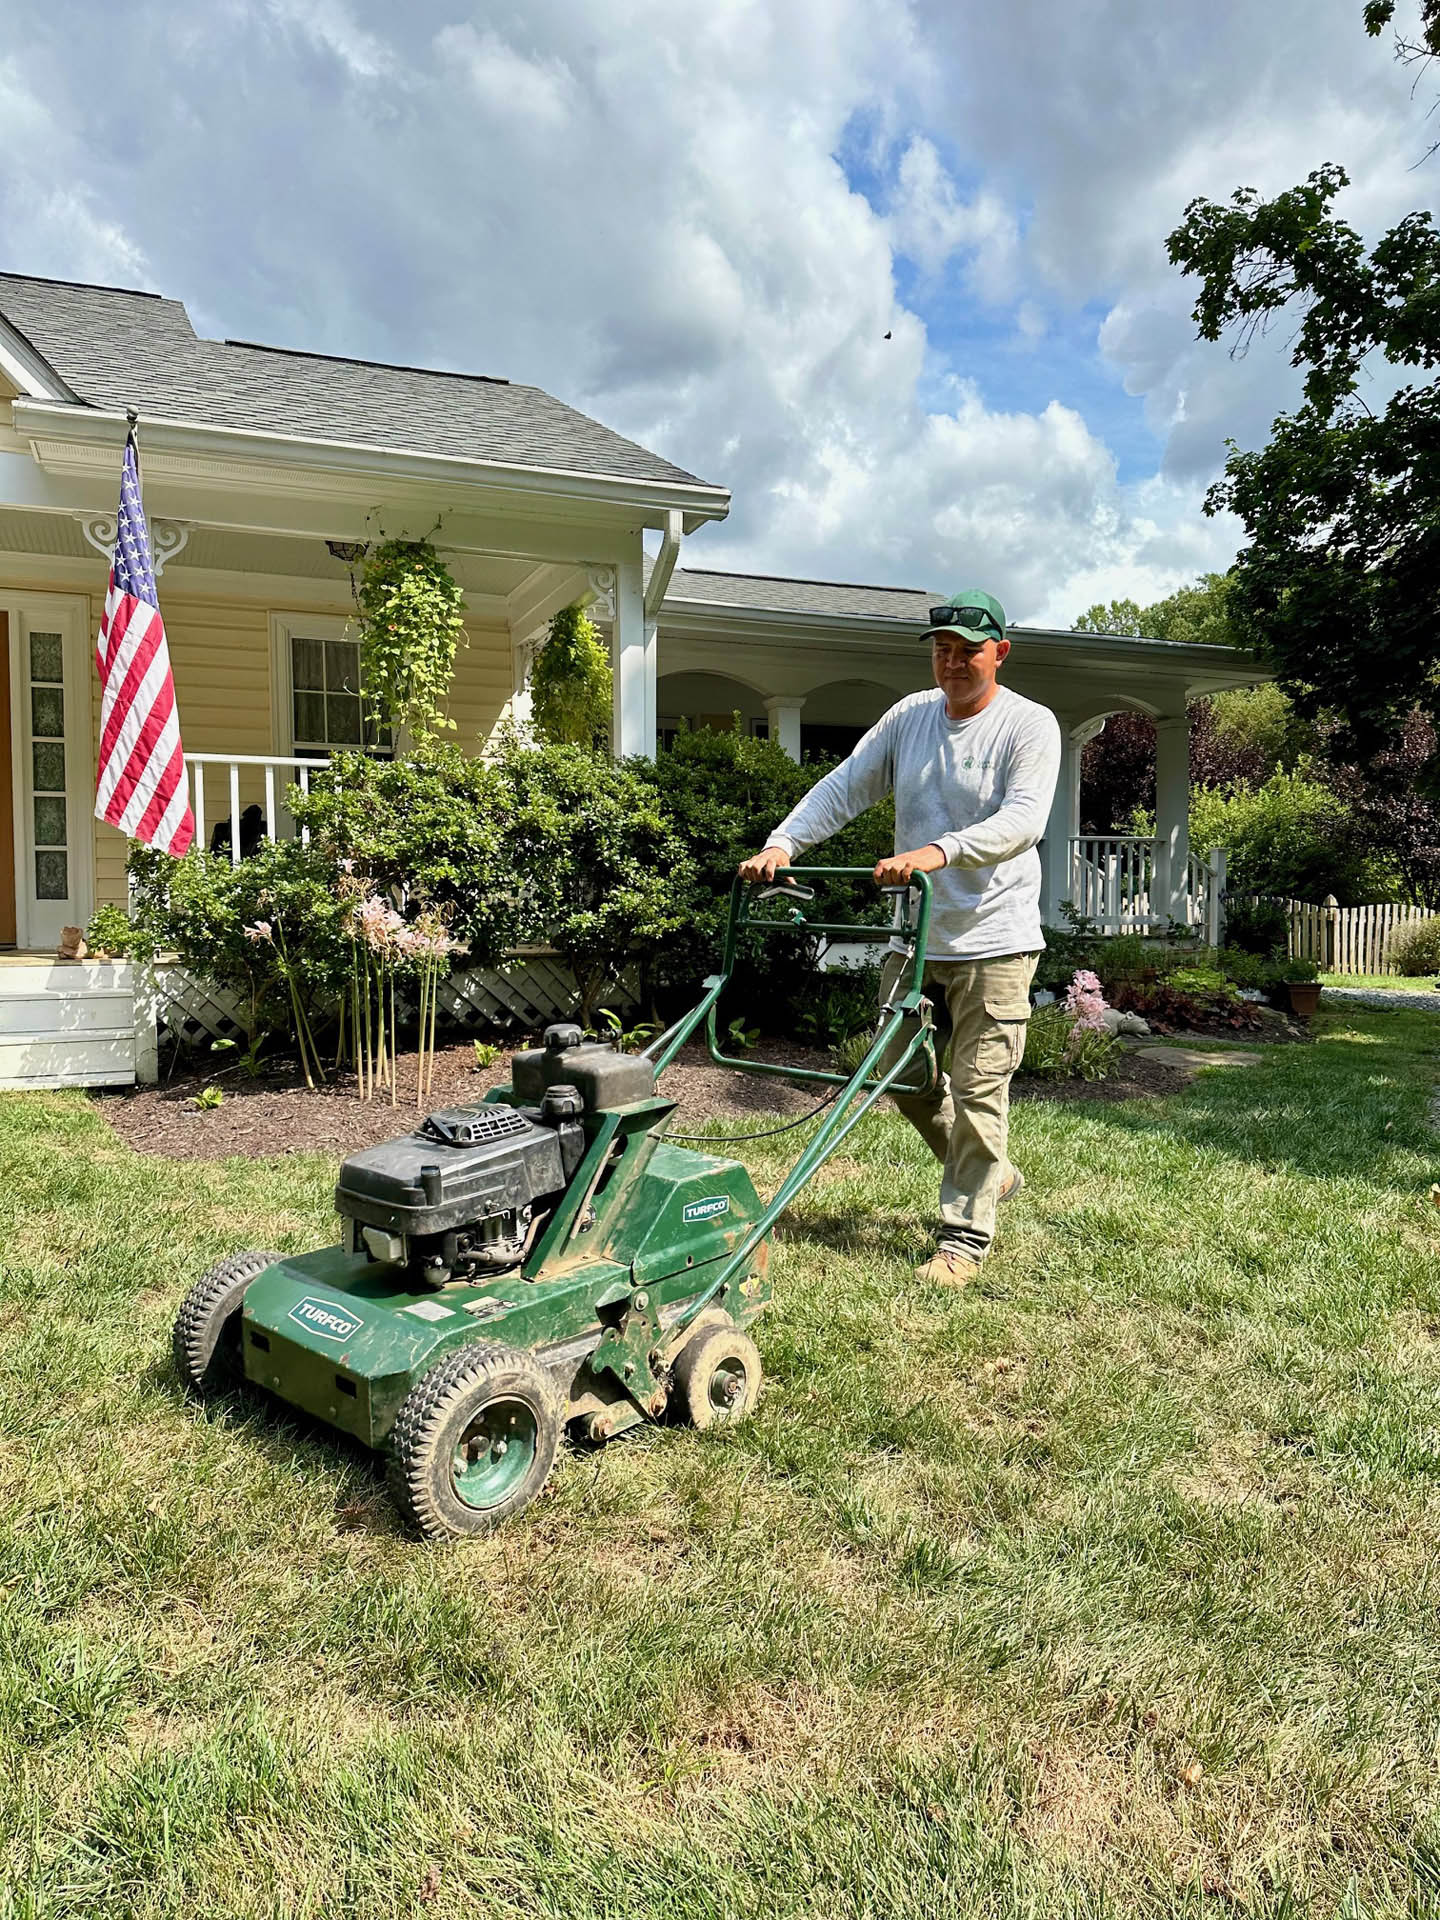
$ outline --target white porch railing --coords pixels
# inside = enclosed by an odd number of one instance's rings
[[[1107,933],[1145,931],[1168,924],[1169,916],[1155,898],[1156,841],[1148,836],[1077,836],[1070,841],[1070,898],[1077,910]],[[1219,945],[1223,934],[1223,904],[1226,858],[1223,848],[1204,856],[1190,855],[1183,905],[1185,923],[1212,945]]]
[[[209,849],[207,802],[217,822],[230,821],[229,855],[232,866],[238,866],[241,858],[240,822],[243,810],[252,805],[260,806],[265,840],[277,839],[277,801],[285,786],[296,785],[308,795],[310,774],[329,765],[327,760],[312,755],[258,756],[200,753],[185,755],[198,848]],[[207,791],[207,769],[224,770],[215,773]],[[222,809],[228,802],[228,815]]]

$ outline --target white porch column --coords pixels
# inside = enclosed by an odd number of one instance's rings
[[[656,742],[656,623],[645,615],[641,562],[637,559],[616,566],[614,622],[612,750],[616,758],[638,755],[653,756]]]
[[[1061,903],[1074,897],[1071,845],[1079,830],[1081,765],[1084,745],[1103,729],[1104,718],[1074,724],[1059,716],[1062,736],[1061,765],[1041,850],[1042,866],[1041,915],[1044,925],[1059,926]]]
[[[804,698],[788,695],[766,697],[764,703],[769,725],[769,738],[778,744],[791,759],[798,762],[801,756],[800,714],[804,704]]]
[[[1152,914],[1178,921],[1187,919],[1186,901],[1189,852],[1189,729],[1187,714],[1160,716],[1156,722],[1156,840]]]

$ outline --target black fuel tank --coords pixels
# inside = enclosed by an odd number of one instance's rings
[[[545,1030],[543,1047],[517,1052],[512,1058],[512,1094],[519,1105],[539,1104],[547,1088],[561,1083],[575,1086],[580,1092],[585,1114],[627,1105],[654,1097],[654,1062],[642,1057],[622,1054],[606,1043],[585,1042],[580,1027],[572,1023],[558,1023]]]

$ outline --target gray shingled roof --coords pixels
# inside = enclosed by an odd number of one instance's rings
[[[691,602],[761,610],[924,622],[930,609],[938,597],[927,591],[676,568],[666,595],[666,604]]]
[[[701,484],[696,477],[534,387],[488,377],[435,372],[197,337],[181,302],[133,291],[0,274],[0,314],[19,332],[81,402],[106,411],[136,407],[144,415],[363,445],[643,481]]]

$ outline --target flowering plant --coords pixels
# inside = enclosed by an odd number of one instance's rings
[[[1107,1009],[1100,978],[1092,971],[1085,968],[1076,971],[1064,997],[1064,1009],[1074,1022],[1074,1030],[1103,1031],[1105,1027],[1104,1014]]]

